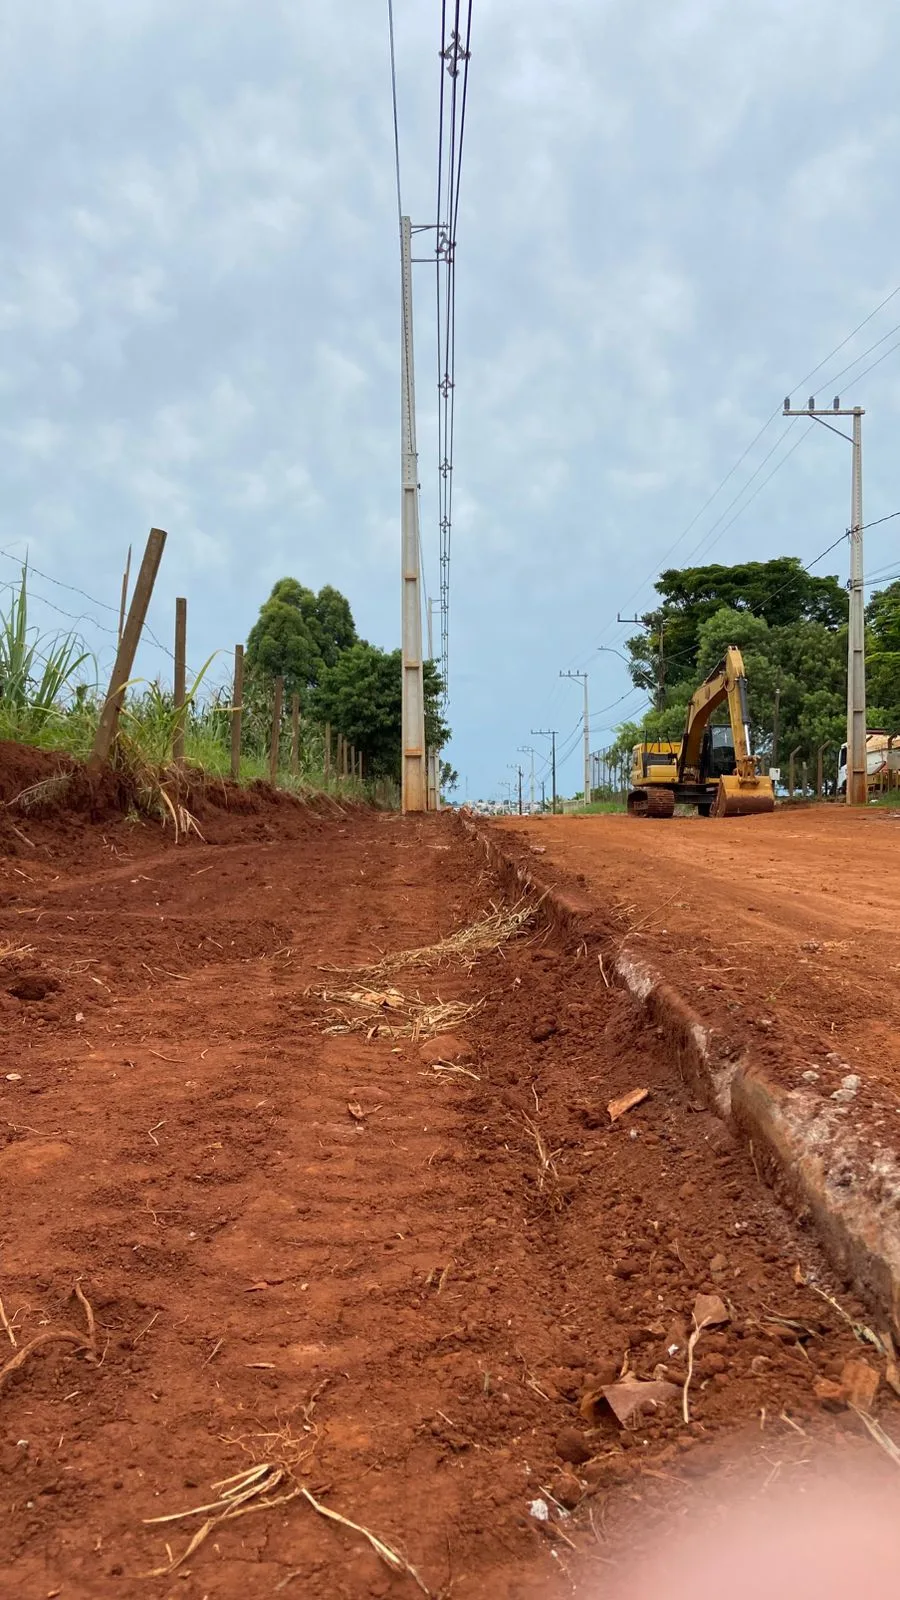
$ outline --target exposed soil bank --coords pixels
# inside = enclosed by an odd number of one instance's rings
[[[477,1005],[458,1034],[435,1042],[324,1032],[337,1009],[309,991],[350,982],[329,970],[432,941],[484,913],[499,887],[481,847],[445,819],[311,815],[292,805],[262,806],[252,817],[215,816],[206,836],[174,848],[152,827],[114,817],[73,834],[70,818],[36,818],[28,854],[0,857],[0,1004],[4,1041],[0,1295],[20,1351],[37,1334],[73,1329],[83,1342],[45,1341],[3,1380],[4,1561],[23,1600],[137,1595],[252,1600],[277,1593],[356,1598],[418,1592],[409,1574],[392,1574],[363,1539],[297,1499],[219,1526],[173,1576],[142,1577],[184,1551],[198,1520],[151,1526],[144,1520],[211,1502],[210,1486],[259,1462],[284,1462],[321,1503],[375,1532],[410,1562],[429,1591],[480,1600],[585,1593],[663,1518],[704,1502],[711,1469],[738,1456],[753,1492],[762,1493],[773,1471],[803,1483],[831,1448],[868,1458],[874,1447],[836,1393],[846,1361],[867,1355],[839,1314],[802,1282],[810,1276],[836,1291],[809,1232],[795,1229],[757,1178],[750,1158],[680,1076],[670,1043],[623,988],[605,986],[578,930],[539,928],[462,968],[393,974],[398,990]],[[719,1295],[729,1315],[698,1343],[686,1425],[679,1394],[629,1428],[583,1399],[622,1370],[683,1385],[691,1314],[698,1293]],[[613,1124],[606,1102],[639,1086],[649,1097]],[[895,1432],[894,1403],[883,1383],[875,1407]],[[76,1280],[97,1321],[91,1340]],[[539,1499],[551,1512],[543,1523],[528,1510]]]

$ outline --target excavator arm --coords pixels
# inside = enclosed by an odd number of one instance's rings
[[[770,779],[760,777],[756,761],[751,752],[747,683],[742,656],[737,647],[729,646],[722,661],[697,689],[688,706],[679,764],[679,782],[699,783],[703,736],[712,715],[723,702],[727,701],[735,755],[735,774],[720,777],[714,808],[716,815],[736,815],[774,810],[774,790]]]

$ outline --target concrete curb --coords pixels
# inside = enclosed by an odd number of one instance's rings
[[[663,1029],[683,1078],[749,1147],[757,1169],[803,1224],[813,1226],[832,1266],[900,1340],[900,1160],[895,1150],[871,1137],[864,1141],[849,1124],[853,1108],[810,1090],[786,1090],[773,1083],[745,1050],[738,1052],[727,1040],[717,1046],[689,1003],[647,963],[625,950],[613,961],[614,972],[654,1026]],[[481,844],[491,866],[507,891],[518,896],[528,891],[542,897],[541,916],[559,935],[602,942],[606,928],[599,908],[585,897],[568,894],[541,880],[540,873],[514,857],[487,828],[463,818],[464,830]]]

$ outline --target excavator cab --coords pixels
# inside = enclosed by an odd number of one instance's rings
[[[714,782],[723,777],[734,774],[736,761],[734,740],[730,726],[726,725],[707,726],[704,734],[701,748],[700,769],[702,782]]]

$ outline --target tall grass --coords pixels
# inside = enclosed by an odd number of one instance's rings
[[[40,732],[59,710],[61,701],[74,694],[78,675],[85,663],[94,661],[75,634],[40,635],[28,620],[27,566],[23,566],[19,590],[12,589],[8,611],[0,612],[0,710],[3,716],[23,731]]]
[[[90,754],[102,707],[95,659],[76,634],[42,634],[28,620],[27,568],[23,566],[21,582],[12,589],[8,609],[0,609],[0,738],[62,752],[83,760]],[[178,769],[172,766],[173,739],[183,730],[186,766],[220,778],[231,776],[231,685],[208,686],[207,675],[214,657],[209,657],[188,692],[183,706],[176,709],[172,693],[158,681],[134,680],[127,686],[115,759],[137,779],[138,788],[150,798],[148,808],[159,811],[170,803],[164,784],[176,792]],[[321,789],[355,799],[376,796],[383,803],[394,803],[389,784],[325,778],[323,738],[320,728],[302,722],[297,774],[291,770],[290,734],[286,722],[279,750],[277,783],[298,793]],[[243,709],[240,781],[244,783],[270,778],[271,711],[261,696],[257,701],[248,695]]]

